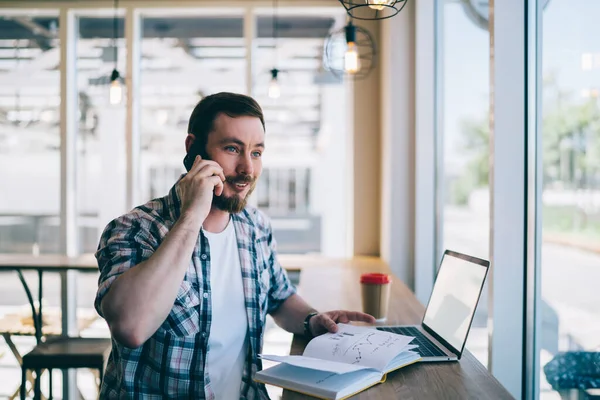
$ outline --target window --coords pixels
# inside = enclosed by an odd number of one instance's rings
[[[0,34],[0,172],[0,235],[0,253],[26,253],[35,254],[60,252],[59,231],[60,217],[60,91],[60,45],[58,35],[58,15],[57,11],[37,12],[30,10],[1,10]]]
[[[347,172],[345,164],[348,139],[345,121],[346,116],[344,101],[347,89],[344,82],[323,71],[322,56],[325,37],[345,21],[343,11],[286,8],[278,9],[276,25],[272,9],[256,9],[257,36],[255,42],[253,94],[264,109],[267,135],[267,148],[263,156],[265,170],[257,186],[258,206],[271,217],[280,253],[319,253],[329,256],[346,257],[346,186]],[[277,67],[280,96],[276,98],[269,97],[269,87],[272,77],[270,71]]]
[[[140,100],[141,107],[140,120],[140,175],[141,203],[153,198],[165,196],[185,169],[182,161],[185,155],[185,142],[189,118],[195,105],[205,96],[222,91],[246,93],[246,55],[243,10],[230,9],[174,10],[144,10],[142,17],[141,75]]]
[[[344,103],[337,101],[344,96],[346,88],[343,82],[332,79],[322,72],[322,48],[325,37],[341,18],[341,11],[332,15],[304,9],[284,9],[279,10],[280,17],[278,38],[274,41],[272,9],[256,9],[252,58],[252,94],[263,108],[267,135],[262,174],[251,202],[271,216],[280,253],[322,252],[331,255],[345,255],[344,235],[339,235],[339,228],[345,226],[345,159],[346,139]],[[182,161],[185,151],[184,145],[189,117],[194,107],[204,96],[221,91],[244,93],[248,92],[244,10],[232,8],[177,11],[170,9],[150,9],[141,11],[142,29],[140,99],[140,176],[141,202],[165,195],[184,170]],[[281,71],[279,76],[281,97],[274,100],[267,95],[274,63]],[[335,192],[329,191],[327,201],[319,194],[335,181]],[[323,233],[336,230],[332,235]]]
[[[287,168],[283,169],[271,168],[264,170],[260,180],[257,185],[258,207],[266,211],[271,215],[284,215],[288,213],[302,214],[307,212],[309,200],[308,194],[310,168]]]
[[[442,22],[440,52],[442,83],[442,120],[440,132],[443,152],[443,161],[439,175],[441,199],[443,203],[442,224],[442,246],[437,250],[440,257],[445,248],[489,260],[489,129],[489,33],[487,29],[487,8],[474,7],[468,2],[461,3],[447,0],[439,3]],[[487,284],[479,303],[466,346],[483,364],[487,364],[488,335],[487,328]]]
[[[0,9],[0,112],[0,253],[39,254],[57,254],[61,252],[60,234],[61,174],[60,151],[61,144],[60,125],[60,65],[61,44],[59,38],[59,10]],[[0,272],[1,314],[20,311],[23,304],[27,304],[27,297],[14,271]],[[20,382],[20,367],[3,339],[0,345],[0,369],[0,398],[10,398]],[[60,281],[45,279],[43,303],[46,311],[61,301],[49,301],[49,295]],[[13,341],[22,355],[31,348],[35,341],[33,337],[21,337]],[[38,288],[35,272],[23,272],[34,294]],[[30,309],[26,308],[22,315],[30,315]]]
[[[108,222],[125,212],[125,139],[124,135],[126,106],[125,95],[119,104],[111,104],[109,96],[111,73],[116,65],[121,76],[125,76],[127,51],[125,47],[124,32],[124,18],[120,15],[117,20],[116,42],[113,38],[113,10],[107,9],[77,13],[78,34],[76,39],[77,65],[77,89],[79,109],[77,119],[77,193],[79,248],[80,253],[92,253],[96,251],[101,233]]]
[[[61,93],[58,11],[1,10],[0,27],[0,170],[10,172],[0,174],[0,253],[60,253],[60,212],[76,213],[78,252],[95,253],[101,232],[109,221],[126,212],[127,179],[132,172],[127,166],[126,141],[130,129],[140,147],[132,150],[139,172],[137,204],[165,194],[184,170],[182,163],[187,125],[192,109],[201,98],[214,92],[227,91],[254,94],[266,113],[268,141],[264,173],[255,193],[255,203],[273,217],[273,227],[282,253],[319,253],[329,256],[346,256],[347,141],[349,134],[345,100],[350,92],[346,84],[322,71],[322,48],[325,36],[345,23],[345,13],[341,7],[283,8],[279,39],[273,40],[272,8],[256,9],[253,16],[244,8],[161,8],[122,6],[116,13],[116,38],[113,29],[114,9],[98,9],[64,3],[64,10],[75,17],[75,28],[66,33],[75,43],[76,83]],[[77,114],[72,121],[76,128],[76,172],[76,209],[61,210],[61,168],[60,104],[71,92],[77,96]],[[265,347],[269,353],[288,352],[292,335],[282,335],[271,319],[265,333]],[[83,275],[77,287],[79,311],[92,311],[97,277]],[[267,95],[269,71],[276,64],[281,70],[281,100],[273,102]],[[123,79],[121,102],[111,102],[110,77],[115,66]],[[53,308],[61,303],[55,290],[46,289],[43,301]],[[125,37],[126,22],[140,23],[140,37]],[[20,286],[4,292],[11,302],[7,307],[18,306]],[[135,88],[134,108],[128,118],[126,87]],[[85,395],[95,391],[95,382],[89,375],[80,387]],[[128,55],[139,50],[140,58],[134,60],[133,76],[128,76]],[[18,381],[21,373],[16,363],[7,369],[9,380]],[[255,37],[246,38],[248,17],[254,18]],[[58,277],[49,277],[45,284],[51,288],[59,287]],[[108,331],[96,327],[93,336],[108,335]],[[252,71],[248,71],[248,49],[252,49]],[[277,43],[279,59],[271,58]],[[54,391],[60,390],[56,373]]]
[[[600,295],[597,288],[600,271],[600,108],[597,91],[600,87],[600,45],[596,39],[600,34],[596,16],[600,14],[600,3],[581,0],[554,0],[549,2],[543,14],[542,65],[543,72],[542,151],[543,176],[542,197],[541,298],[538,311],[541,321],[537,335],[540,351],[540,399],[557,399],[561,397],[549,384],[548,377],[559,353],[583,350],[598,350],[600,346]]]

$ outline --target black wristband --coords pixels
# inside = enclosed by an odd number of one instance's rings
[[[314,337],[310,329],[310,327],[309,323],[311,318],[318,314],[318,312],[317,311],[313,311],[307,315],[304,321],[304,335],[310,338]]]

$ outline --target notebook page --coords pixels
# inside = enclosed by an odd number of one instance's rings
[[[317,337],[310,341],[303,354],[306,357],[317,358],[349,364],[374,368],[381,372],[385,371],[387,365],[400,353],[406,350],[413,337],[404,336],[389,332],[379,331],[375,329],[344,324],[338,324],[338,332],[325,334]]]

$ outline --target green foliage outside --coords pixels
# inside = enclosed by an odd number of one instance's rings
[[[544,108],[542,125],[543,163],[543,188],[557,191],[575,193],[579,196],[588,189],[600,191],[600,108],[597,97],[584,101],[558,89],[554,79],[550,77],[544,84]],[[460,152],[470,159],[463,174],[449,183],[449,201],[456,205],[465,205],[471,192],[476,189],[489,187],[490,162],[489,141],[490,133],[487,115],[477,120],[466,120],[462,122]],[[600,212],[592,207],[545,205],[543,209],[543,227],[545,232],[569,233],[587,238],[600,238]]]
[[[571,206],[544,206],[542,211],[543,215],[543,231],[549,233],[569,233],[572,239],[577,240],[594,240],[600,242],[600,214],[593,214],[587,213],[579,208]]]

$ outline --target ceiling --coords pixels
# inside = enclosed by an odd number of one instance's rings
[[[192,107],[202,95],[223,90],[242,92],[246,91],[246,49],[242,16],[217,16],[163,17],[151,16],[142,18],[141,79],[142,133],[147,136],[162,136],[184,129]],[[315,78],[322,75],[322,49],[324,38],[344,20],[343,16],[279,16],[274,39],[273,16],[257,15],[257,37],[253,51],[254,95],[262,106],[272,132],[296,136],[314,136],[319,132],[321,115],[320,90]],[[29,118],[31,126],[43,125],[58,129],[60,47],[58,39],[58,17],[5,16],[0,18],[0,123]],[[83,125],[79,128],[94,130],[100,108],[105,107],[107,94],[106,79],[114,66],[113,19],[109,17],[95,17],[79,16],[78,21],[77,62],[81,112],[94,114],[82,116]],[[267,97],[267,89],[270,78],[269,70],[275,66],[281,70],[282,99],[274,101]],[[119,70],[125,75],[127,54],[123,37],[123,18],[118,18],[117,23]]]
[[[173,37],[183,39],[210,37],[222,38],[243,37],[243,17],[214,17],[147,17],[143,19],[142,37],[147,38],[162,38]],[[45,17],[5,16],[0,18],[0,40],[29,39],[35,41],[43,41],[57,36],[58,17]],[[327,16],[318,17],[314,16],[278,16],[278,22],[276,26],[278,37],[289,38],[324,38],[333,26],[335,22],[335,18]],[[100,38],[113,38],[113,19],[105,17],[79,17],[79,37],[83,39]],[[273,37],[273,16],[257,16],[257,38]],[[119,18],[117,25],[117,37],[123,37],[123,18]]]

